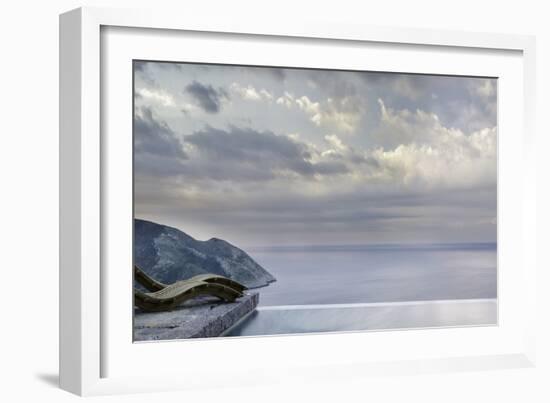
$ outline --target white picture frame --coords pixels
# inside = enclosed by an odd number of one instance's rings
[[[284,25],[268,20],[208,20],[165,11],[80,8],[60,16],[60,386],[78,395],[90,395],[253,384],[310,379],[327,379],[375,374],[399,374],[532,366],[535,362],[535,320],[536,246],[534,105],[535,99],[535,40],[530,36],[374,27],[311,21]],[[273,337],[157,343],[131,344],[131,336],[113,337],[132,301],[113,302],[107,281],[115,281],[108,273],[114,248],[109,240],[117,239],[131,255],[131,245],[127,241],[126,214],[117,214],[127,208],[128,186],[119,186],[128,173],[110,163],[114,153],[127,161],[131,158],[131,149],[123,156],[125,145],[105,136],[119,123],[110,121],[111,107],[127,110],[126,101],[118,101],[125,93],[126,80],[118,87],[104,77],[105,57],[112,57],[114,69],[124,73],[126,66],[115,60],[112,49],[118,57],[133,57],[123,41],[105,37],[111,26],[126,36],[139,29],[146,36],[155,33],[151,41],[178,41],[178,34],[192,33],[193,38],[215,34],[215,41],[249,37],[256,41],[268,40],[283,48],[289,40],[303,46],[318,40],[335,48],[354,45],[360,52],[363,45],[374,44],[382,49],[394,46],[396,56],[388,56],[388,63],[398,64],[399,52],[424,52],[434,74],[447,67],[429,52],[448,52],[451,58],[463,57],[461,52],[469,52],[482,58],[486,55],[510,55],[510,69],[503,72],[515,100],[500,100],[499,143],[499,327],[473,329],[446,329]],[[200,360],[210,354],[229,361],[243,355],[248,358],[229,375],[200,364]],[[138,354],[140,361],[155,360],[160,369],[155,375],[131,371]],[[278,54],[256,53],[240,61],[267,64]],[[463,73],[492,68],[488,58],[486,66],[456,66],[444,73]],[[186,368],[167,358],[185,354]],[[521,152],[521,157],[510,163],[513,152]],[[153,42],[142,42],[142,49],[151,49]],[[154,52],[162,58],[165,44]],[[114,196],[115,187],[123,193]]]

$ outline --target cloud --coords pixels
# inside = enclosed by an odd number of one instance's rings
[[[406,145],[403,144],[391,151],[375,150],[371,156],[375,158],[381,168],[379,174],[389,182],[396,180],[407,185],[422,185],[430,187],[469,187],[483,184],[488,185],[495,182],[496,178],[496,129],[485,129],[469,136],[459,135],[453,135],[443,138],[433,145],[411,143]]]
[[[396,98],[400,98],[409,102],[412,101],[417,103],[424,97],[431,97],[433,89],[439,85],[441,78],[437,76],[414,74],[394,74],[371,72],[359,73],[364,82],[370,87],[383,91],[387,95],[391,95]],[[450,80],[446,80],[448,85]]]
[[[153,104],[157,104],[161,106],[168,107],[175,107],[176,103],[173,96],[167,91],[153,89],[142,87],[140,88],[136,88],[135,92],[136,96],[144,98],[148,102]]]
[[[283,96],[277,98],[276,103],[291,108],[295,106],[306,113],[310,119],[316,126],[329,129],[334,129],[346,133],[352,133],[356,131],[361,119],[361,112],[358,101],[353,97],[335,98],[328,98],[322,102],[315,102],[305,95],[298,98],[286,91]]]
[[[346,161],[350,164],[367,164],[378,169],[378,162],[370,156],[368,152],[358,150],[346,144],[336,135],[332,134],[333,135],[326,135],[324,138],[329,148],[320,153],[324,157]]]
[[[135,72],[144,72],[147,63],[146,62],[138,61],[134,61],[133,66]]]
[[[219,113],[223,100],[229,99],[229,94],[222,88],[216,89],[211,85],[204,85],[196,81],[194,81],[185,87],[185,91],[194,97],[199,106],[206,112],[211,113]]]
[[[496,80],[492,79],[487,79],[483,80],[480,80],[477,86],[475,86],[475,91],[477,95],[483,98],[488,99],[494,98],[496,95]]]
[[[170,69],[170,64],[148,63],[144,70],[141,65],[135,73],[136,95],[135,210],[139,215],[178,226],[200,237],[218,236],[241,244],[342,243],[494,240],[496,233],[494,226],[496,207],[496,119],[497,79],[413,75],[185,64]]]
[[[496,183],[497,127],[483,129],[467,134],[460,130],[444,127],[436,115],[420,110],[413,112],[406,110],[395,110],[386,107],[383,101],[379,100],[381,112],[381,124],[374,134],[380,146],[370,152],[370,156],[376,160],[380,168],[377,172],[378,178],[408,184],[421,184],[429,186],[462,187]]]
[[[193,147],[189,151],[194,156],[194,160],[202,168],[193,170],[193,175],[200,175],[220,180],[241,181],[274,179],[281,176],[286,177],[322,175],[334,175],[346,173],[347,169],[345,164],[336,161],[313,161],[312,151],[306,144],[295,140],[288,136],[275,134],[269,131],[258,131],[248,128],[243,128],[232,126],[227,130],[208,127],[185,137],[185,142]]]
[[[310,181],[258,181],[251,183],[219,182],[214,185],[208,181],[195,182],[186,178],[177,186],[172,185],[158,186],[154,181],[138,186],[142,202],[139,214],[152,217],[156,214],[167,214],[189,231],[204,239],[215,235],[243,245],[314,244],[374,243],[407,241],[416,242],[431,242],[489,240],[494,238],[494,224],[490,223],[496,208],[495,187],[452,189],[442,192],[437,189],[406,188],[383,184],[343,181],[336,176],[329,187]],[[162,204],[154,204],[162,194]],[[456,223],[462,224],[459,231]]]
[[[147,153],[170,157],[187,158],[176,135],[166,123],[157,121],[153,116],[151,109],[147,108],[139,108],[136,112],[134,119],[134,151],[137,153]]]
[[[270,72],[273,77],[279,81],[284,81],[286,77],[286,69],[282,68],[268,68],[267,70]]]
[[[397,109],[407,109],[411,111],[418,109],[436,114],[444,125],[468,132],[496,126],[496,103],[497,79],[456,76],[448,76],[417,74],[394,74],[371,72],[358,72],[355,76],[359,78],[362,84],[356,84],[372,100],[379,98],[384,99],[385,103]]]
[[[328,97],[337,98],[355,97],[365,88],[360,84],[364,84],[361,80],[357,80],[354,73],[342,71],[320,70],[306,70],[304,79],[309,87],[319,89]]]
[[[187,159],[187,155],[183,149],[182,145],[175,134],[166,123],[157,121],[149,108],[140,108],[136,110],[134,118],[134,146],[135,166],[137,171],[144,173],[159,175],[170,175],[178,172],[181,167],[181,161]]]
[[[235,82],[231,84],[230,89],[241,97],[242,99],[252,101],[272,101],[274,97],[270,92],[263,88],[258,90],[251,85],[246,86],[242,86]]]
[[[285,107],[290,108],[294,105],[295,99],[294,95],[292,93],[285,91],[283,96],[277,98],[276,102],[277,104],[287,106]]]
[[[459,129],[451,129],[444,127],[435,113],[430,113],[420,109],[412,111],[408,109],[401,109],[397,110],[387,106],[381,98],[378,99],[380,115],[380,120],[378,126],[370,135],[370,139],[374,146],[378,146],[386,149],[393,149],[403,144],[408,144],[413,142],[421,144],[429,143],[441,135],[446,133],[453,132],[459,133]]]
[[[140,82],[153,86],[155,85],[155,81],[154,74],[151,69],[152,63],[145,61],[134,61],[133,64],[134,78],[136,85]]]
[[[208,126],[183,137],[181,141],[167,125],[154,119],[150,110],[145,108],[136,119],[136,153],[141,155],[139,159],[142,167],[148,166],[152,171],[194,180],[204,179],[229,182],[236,184],[254,181],[270,181],[279,180],[304,184],[313,181],[317,190],[333,188],[332,178],[337,177],[349,186],[377,184],[444,189],[495,184],[496,180],[496,127],[483,129],[469,134],[443,126],[436,115],[422,111],[396,110],[386,107],[383,101],[379,100],[381,118],[380,125],[371,136],[378,139],[371,148],[353,147],[335,133],[324,135],[324,143],[318,144],[303,142],[297,134],[286,135],[244,127],[230,126],[226,129]],[[303,98],[294,101],[304,102]]]
[[[457,129],[445,127],[436,115],[419,109],[413,112],[406,109],[396,110],[387,107],[380,98],[380,125],[371,133],[367,133],[371,146],[366,148],[353,146],[334,133],[325,135],[323,144],[303,142],[297,134],[277,134],[248,127],[230,126],[226,129],[206,126],[180,139],[166,124],[155,120],[150,109],[144,108],[136,118],[136,153],[142,167],[148,166],[153,171],[195,180],[204,179],[237,183],[245,182],[282,180],[304,184],[312,180],[317,190],[333,187],[332,178],[337,176],[350,186],[357,184],[385,184],[409,187],[438,188],[444,189],[495,184],[496,180],[496,127],[484,129],[467,134]],[[306,108],[317,108],[302,98],[295,99],[289,94],[285,97]]]
[[[392,89],[398,94],[407,98],[414,101],[418,99],[426,94],[426,88],[422,85],[422,81],[418,77],[422,76],[404,75],[392,75],[391,85]]]

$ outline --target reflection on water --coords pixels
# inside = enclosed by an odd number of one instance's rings
[[[250,255],[277,278],[277,282],[260,289],[260,306],[361,303],[376,302],[432,300],[497,298],[497,261],[496,244],[445,244],[441,245],[336,246],[328,247],[250,249]]]
[[[344,331],[395,329],[437,327],[484,325],[497,324],[497,303],[495,299],[489,300],[436,301],[411,303],[369,304],[343,307],[315,308],[260,308],[228,332],[224,336],[246,336],[288,334]]]

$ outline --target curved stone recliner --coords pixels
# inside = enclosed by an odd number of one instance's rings
[[[243,295],[243,291],[247,288],[243,285],[226,277],[213,274],[204,274],[195,276],[187,280],[181,280],[169,285],[164,284],[153,279],[144,272],[138,266],[134,266],[134,279],[150,292],[144,292],[134,289],[134,304],[145,311],[163,311],[172,310],[182,303],[195,297],[204,295],[217,297],[228,302],[232,302]]]

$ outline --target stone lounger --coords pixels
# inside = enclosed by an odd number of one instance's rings
[[[247,287],[237,282],[226,277],[212,274],[204,274],[196,276],[187,280],[182,280],[169,285],[164,284],[155,280],[149,276],[138,267],[134,265],[134,279],[150,292],[144,292],[134,289],[134,301],[135,305],[144,311],[153,312],[173,310],[179,305],[189,300],[199,296],[212,296],[217,297],[227,302],[233,302],[238,298],[243,296],[243,292]]]

